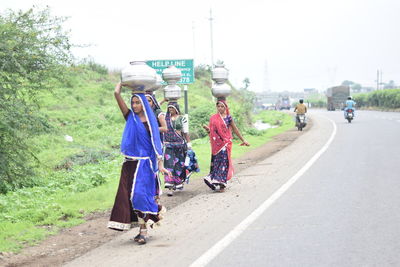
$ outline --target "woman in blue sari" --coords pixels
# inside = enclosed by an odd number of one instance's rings
[[[162,214],[166,209],[156,202],[157,185],[160,184],[157,180],[157,172],[159,171],[167,175],[171,175],[169,171],[165,169],[163,165],[162,148],[157,120],[143,92],[134,92],[131,98],[131,109],[129,109],[121,96],[121,84],[117,83],[114,94],[121,111],[126,120],[126,123],[122,138],[121,147],[121,153],[126,157],[122,166],[120,181],[115,201],[108,226],[111,229],[122,231],[129,230],[134,222],[138,221],[139,225],[139,234],[133,239],[140,244],[145,244],[147,241],[147,223],[151,221],[151,227],[162,219]]]

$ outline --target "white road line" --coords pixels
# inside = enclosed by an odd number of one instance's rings
[[[336,134],[337,130],[336,124],[330,119],[326,118],[331,122],[333,126],[333,130],[331,135],[327,142],[299,171],[284,184],[276,191],[244,220],[239,224],[235,228],[219,241],[215,245],[209,249],[190,265],[190,267],[196,267],[205,266],[227,247],[231,243],[242,233],[266,210],[277,200],[299,179],[317,160],[328,148],[332,142]]]

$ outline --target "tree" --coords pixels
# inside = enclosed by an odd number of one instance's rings
[[[211,76],[211,67],[208,65],[201,64],[195,67],[195,77],[196,79],[200,79],[202,77],[210,78]]]
[[[247,77],[242,81],[244,85],[243,89],[247,90],[250,84],[250,81],[248,77]]]
[[[341,85],[347,86],[351,86],[355,83],[352,81],[346,80],[344,81],[343,81]]]
[[[362,87],[362,85],[358,83],[354,83],[351,87],[351,88],[353,92],[358,93],[361,91]]]
[[[16,11],[8,10],[0,15],[0,192],[4,193],[22,186],[28,186],[34,184],[33,175],[33,164],[37,162],[34,151],[29,142],[30,137],[51,130],[47,120],[40,112],[38,94],[41,90],[50,90],[57,80],[63,80],[63,74],[66,67],[72,60],[72,56],[70,52],[71,45],[69,39],[69,33],[62,29],[62,24],[66,18],[52,17],[49,8],[42,10],[33,8],[26,11]]]
[[[384,86],[384,89],[396,89],[397,87],[397,86],[393,80],[390,80],[388,84],[387,82]]]

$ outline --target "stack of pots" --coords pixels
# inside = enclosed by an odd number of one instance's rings
[[[227,96],[231,95],[231,87],[225,82],[228,80],[228,76],[229,72],[228,71],[224,66],[224,64],[216,64],[213,70],[212,71],[212,79],[214,82],[212,88],[212,95],[218,99],[225,100]]]
[[[157,81],[157,74],[155,70],[147,65],[145,61],[134,61],[129,63],[131,64],[122,70],[121,75],[121,85],[131,88],[133,93],[145,93],[145,91],[151,91],[155,90]]]
[[[172,65],[167,68],[163,70],[162,75],[163,80],[168,84],[164,88],[164,98],[168,100],[169,101],[177,101],[181,96],[181,88],[176,84],[181,80],[182,76],[182,75],[181,71],[177,68]]]

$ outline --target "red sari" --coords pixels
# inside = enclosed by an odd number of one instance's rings
[[[210,173],[205,180],[206,184],[211,187],[210,188],[214,189],[214,185],[219,184],[224,187],[227,181],[231,179],[233,175],[233,166],[231,158],[232,142],[232,135],[230,127],[230,122],[232,119],[229,113],[229,109],[225,101],[219,100],[218,102],[222,103],[226,108],[227,117],[224,119],[220,113],[215,114],[211,116],[209,124],[210,132],[209,134],[212,154],[211,170]],[[216,165],[223,168],[227,167],[228,171],[221,170],[216,169]],[[226,159],[227,162],[221,164],[221,160],[225,161]],[[228,157],[222,155],[226,153]],[[225,176],[227,177],[221,177],[221,175]]]

